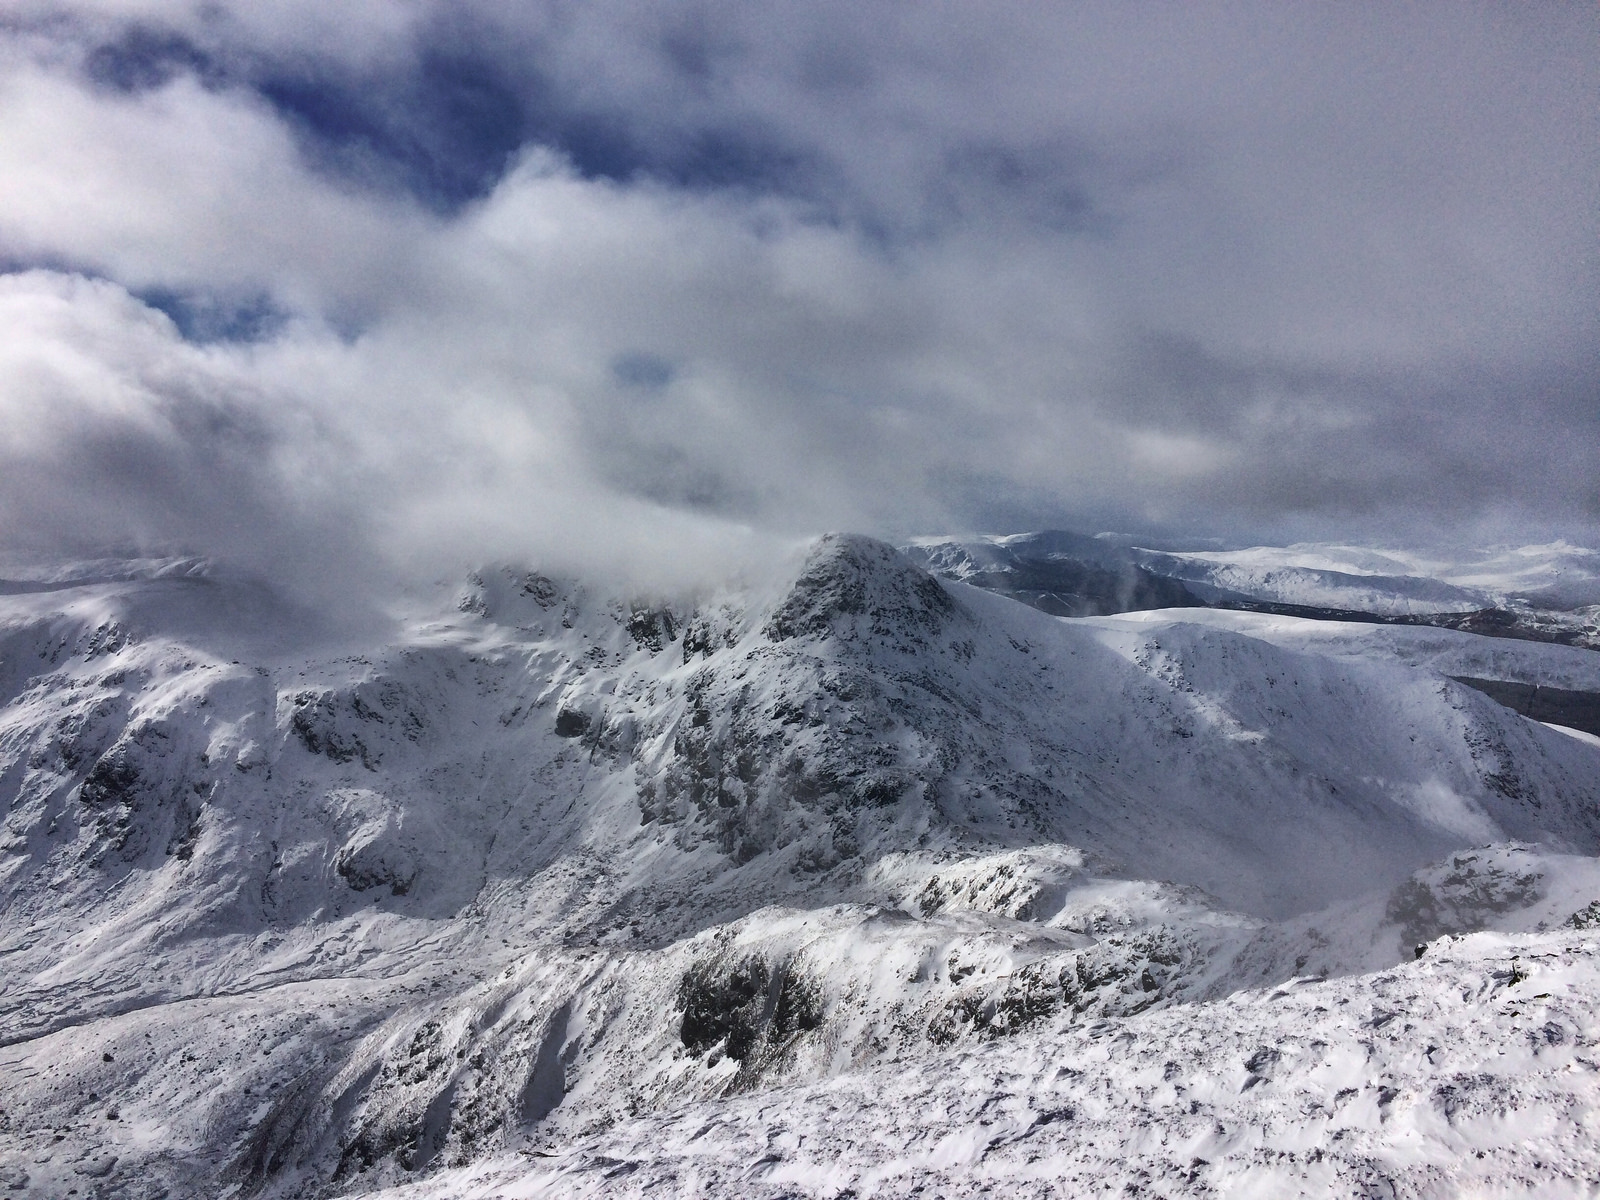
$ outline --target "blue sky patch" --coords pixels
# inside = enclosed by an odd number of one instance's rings
[[[226,342],[258,342],[267,340],[280,331],[287,321],[288,315],[263,292],[242,298],[228,298],[206,291],[180,291],[157,286],[131,292],[142,302],[168,316],[174,323],[185,340],[199,344]]]

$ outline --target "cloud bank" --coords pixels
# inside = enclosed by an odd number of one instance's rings
[[[671,579],[829,527],[881,533],[1072,524],[1230,537],[1600,535],[1600,109],[1600,15],[1589,6],[1284,9],[1273,5],[1073,7],[795,3],[249,3],[22,0],[0,24],[0,537],[20,549],[168,548],[215,555],[298,581],[428,571],[499,556]]]

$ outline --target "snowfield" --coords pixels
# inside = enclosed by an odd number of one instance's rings
[[[138,562],[39,572],[0,588],[0,1195],[245,1196],[1121,1194],[1600,1195],[1593,1123],[1600,863],[1600,745],[1513,713],[1454,676],[1600,693],[1600,654],[1424,627],[1358,625],[1189,607],[1065,621],[963,583],[940,581],[882,542],[830,535],[779,581],[663,601],[626,597],[521,569],[489,568],[378,632],[328,628],[260,587],[196,563]]]

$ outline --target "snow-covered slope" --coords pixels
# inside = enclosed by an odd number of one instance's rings
[[[1427,576],[1379,573],[1328,566],[1329,559],[1320,554],[1294,553],[1286,556],[1275,548],[1255,548],[1241,551],[1172,553],[1147,551],[1138,555],[1147,569],[1185,583],[1208,601],[1245,600],[1371,613],[1385,616],[1464,612],[1494,607],[1495,597],[1488,592]]]
[[[1224,594],[1260,600],[1390,614],[1458,611],[1496,607],[1527,607],[1565,610],[1600,604],[1600,553],[1560,541],[1545,545],[1462,552],[1446,556],[1392,549],[1381,551],[1340,544],[1303,544],[1224,551],[1132,551],[1136,560],[1157,571]]]
[[[1212,1004],[1177,1007],[1127,1020],[1083,1022],[1055,1017],[1014,1038],[880,1064],[857,1074],[628,1119],[590,1137],[532,1155],[492,1157],[475,1166],[381,1194],[388,1200],[589,1197],[991,1196],[1360,1197],[1590,1197],[1600,1168],[1595,1122],[1600,1102],[1599,1026],[1592,1001],[1600,988],[1600,944],[1591,933],[1566,931],[1520,938],[1484,933],[1436,943],[1422,960],[1368,976],[1321,982],[1302,978]]]
[[[1600,749],[1506,710],[1449,675],[1594,683],[1587,650],[1496,641],[1523,675],[1492,675],[1472,634],[1382,627],[1312,636],[1288,619],[1196,609],[1065,622],[975,587],[940,581],[880,542],[839,535],[822,539],[780,584],[649,603],[516,569],[480,571],[457,596],[376,635],[319,629],[261,589],[188,565],[144,564],[34,580],[0,598],[0,1053],[0,1181],[20,1193],[355,1194],[441,1170],[517,1169],[503,1154],[577,1143],[741,1093],[861,1076],[886,1061],[923,1063],[931,1081],[1026,1033],[1192,1005],[1299,976],[1385,969],[1440,934],[1557,925],[1600,894]]]

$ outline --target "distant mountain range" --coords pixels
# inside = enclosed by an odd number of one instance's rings
[[[1145,550],[1121,538],[1047,531],[1006,536],[957,539],[923,538],[903,548],[910,557],[938,575],[1004,594],[1054,615],[1079,617],[1176,607],[1205,606],[1315,619],[1420,625],[1600,649],[1600,554],[1563,544],[1467,556],[1466,561],[1441,561],[1338,545],[1303,545],[1224,551]]]

